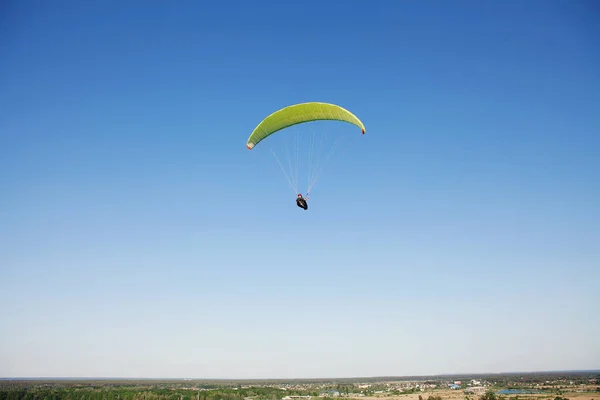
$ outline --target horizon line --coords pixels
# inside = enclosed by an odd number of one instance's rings
[[[0,380],[39,380],[43,381],[54,380],[75,380],[79,381],[86,380],[120,380],[124,381],[133,380],[139,380],[188,381],[300,381],[317,381],[340,380],[357,380],[364,379],[368,380],[379,379],[397,379],[447,377],[468,376],[497,375],[530,374],[539,374],[578,373],[600,373],[600,368],[598,369],[579,369],[557,370],[540,370],[492,372],[476,372],[428,374],[402,375],[355,376],[335,377],[314,377],[278,378],[274,377],[270,378],[198,378],[184,377],[172,378],[124,377],[41,377],[0,377]]]

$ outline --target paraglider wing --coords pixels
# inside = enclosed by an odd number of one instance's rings
[[[251,134],[247,141],[247,148],[251,149],[268,136],[278,131],[291,126],[302,123],[321,120],[335,120],[350,123],[360,128],[363,134],[365,133],[365,128],[363,124],[357,117],[347,110],[339,106],[333,104],[318,102],[308,102],[289,106],[279,110],[270,115],[260,122]]]

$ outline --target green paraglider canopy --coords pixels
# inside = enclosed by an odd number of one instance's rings
[[[274,133],[283,129],[294,125],[313,121],[326,120],[333,120],[347,122],[360,128],[363,134],[365,133],[365,128],[363,124],[357,117],[347,110],[337,105],[319,102],[308,102],[289,106],[279,110],[270,115],[260,122],[248,138],[246,146],[250,150],[267,137]]]

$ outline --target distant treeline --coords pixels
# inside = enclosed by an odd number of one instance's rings
[[[278,400],[286,395],[283,390],[272,388],[257,388],[237,390],[229,389],[205,390],[157,388],[146,389],[138,388],[104,388],[17,388],[0,390],[0,400],[127,400],[243,400],[248,397],[252,397],[258,400]]]
[[[590,379],[600,379],[600,369],[590,371],[570,371],[536,372],[481,374],[467,374],[424,376],[392,376],[370,377],[309,379],[220,379],[190,379],[186,380],[180,379],[53,379],[0,379],[0,388],[11,387],[29,388],[34,387],[57,388],[137,388],[178,388],[191,387],[207,389],[239,388],[243,386],[262,387],[270,385],[316,385],[323,386],[350,385],[358,383],[381,383],[393,381],[419,381],[427,383],[438,383],[476,379],[484,381],[507,382],[532,382],[539,383],[547,381],[567,380],[581,383],[586,382]]]
[[[33,387],[27,388],[17,387],[0,389],[0,400],[137,400],[245,400],[279,400],[288,395],[309,395],[316,396],[320,395],[320,390],[286,390],[270,387],[232,388],[207,389],[203,388],[182,388],[156,387],[152,388],[132,387],[123,387],[115,388],[99,386],[101,387]]]
[[[203,380],[107,380],[79,380],[75,379],[69,380],[16,380],[10,379],[0,380],[0,400],[163,400],[279,400],[289,395],[316,396],[337,392],[343,396],[351,396],[361,393],[368,396],[380,391],[390,390],[385,382],[390,380],[401,381],[418,380],[414,379],[388,377],[377,381],[373,378],[367,379],[275,380],[238,380],[207,381]],[[491,389],[521,387],[536,383],[557,382],[553,387],[559,395],[561,386],[569,386],[570,382],[577,384],[588,383],[592,380],[600,381],[600,371],[582,372],[531,373],[513,374],[462,375],[439,377],[423,377],[420,383],[438,384],[442,389],[446,383],[462,379],[463,390],[468,380],[476,378],[493,384]],[[501,397],[497,399],[491,391],[482,396],[481,400],[503,400]],[[406,394],[416,392],[416,387],[404,387],[401,393]],[[369,382],[371,387],[358,389],[357,382]],[[401,394],[397,386],[392,386],[390,394]],[[431,396],[426,400],[442,400],[437,397]],[[559,397],[554,400],[564,400]]]

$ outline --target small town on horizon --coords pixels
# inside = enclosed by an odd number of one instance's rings
[[[229,400],[305,400],[315,398],[353,398],[367,400],[383,399],[394,400],[593,400],[600,399],[600,370],[585,370],[581,371],[563,371],[481,374],[436,375],[426,376],[289,379],[206,379],[80,378],[0,378],[0,400],[9,399],[53,400],[61,398],[76,399],[120,399]]]

